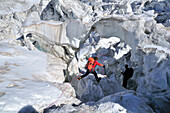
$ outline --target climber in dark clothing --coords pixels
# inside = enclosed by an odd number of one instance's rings
[[[92,58],[91,56],[88,60],[89,60],[87,64],[86,65],[87,70],[85,74],[79,77],[77,80],[79,80],[85,77],[90,73],[92,73],[95,77],[95,78],[98,83],[101,79],[101,78],[97,76],[97,74],[95,70],[96,65],[103,66],[105,69],[105,65],[101,64],[97,62],[98,58],[96,57]]]
[[[126,70],[123,72],[120,73],[123,74],[124,78],[123,79],[123,87],[127,88],[125,87],[127,87],[127,83],[128,79],[132,77],[133,75],[133,68],[128,68],[128,65],[126,63],[125,68]]]

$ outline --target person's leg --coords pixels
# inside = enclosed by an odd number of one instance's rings
[[[125,87],[126,89],[127,85],[127,78],[124,77],[123,80],[123,87]]]
[[[78,76],[78,80],[79,80],[87,76],[90,72],[88,69],[85,74],[79,77]]]
[[[92,71],[92,73],[95,77],[95,78],[98,83],[101,79],[102,78],[98,77],[96,71]]]

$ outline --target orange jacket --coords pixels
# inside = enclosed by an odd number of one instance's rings
[[[88,61],[86,65],[86,69],[89,69],[90,71],[93,70],[94,72],[96,65],[103,66],[105,66],[97,62],[98,61],[93,59],[95,58],[89,57]]]
[[[92,68],[95,68],[96,66],[97,65],[102,66],[104,65],[99,63],[95,60],[93,65]]]

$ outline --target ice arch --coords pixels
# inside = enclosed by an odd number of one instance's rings
[[[132,60],[135,62],[139,62],[139,57],[141,58],[140,54],[142,54],[142,50],[151,49],[155,48],[155,46],[161,47],[162,49],[157,50],[159,51],[163,51],[168,54],[170,53],[170,51],[165,51],[169,49],[169,38],[167,37],[170,37],[169,31],[170,30],[159,24],[157,25],[154,19],[150,18],[140,17],[136,16],[132,17],[128,16],[112,16],[114,17],[100,19],[100,20],[95,23],[94,24],[91,28],[93,28],[90,30],[94,30],[98,32],[101,36],[102,37],[108,38],[113,36],[121,38],[119,39],[129,45],[132,49],[131,53],[132,53],[131,61]]]
[[[111,37],[113,36],[118,37],[123,41],[133,48],[136,48],[139,43],[139,39],[138,37],[140,36],[136,35],[139,33],[137,31],[140,26],[140,22],[138,21],[132,21],[130,20],[126,21],[122,19],[124,18],[117,20],[119,19],[112,18],[108,18],[106,19],[102,19],[94,24],[93,27],[93,29],[97,31],[101,36],[102,37]]]
[[[150,18],[140,17],[134,16],[136,17],[124,17],[120,16],[122,17],[115,17],[105,18],[100,20],[93,25],[91,30],[94,30],[98,32],[101,36],[102,37],[108,38],[112,36],[115,36],[121,38],[119,39],[129,45],[132,49],[131,53],[131,57],[130,59],[136,71],[135,75],[135,79],[138,85],[137,89],[138,90],[136,91],[141,93],[149,99],[152,104],[152,107],[157,111],[163,112],[165,113],[168,111],[164,111],[167,109],[168,103],[168,96],[170,84],[169,83],[170,76],[169,65],[170,48],[169,44],[170,30],[160,24],[156,24],[154,20]]]

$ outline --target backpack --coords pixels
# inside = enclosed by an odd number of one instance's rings
[[[90,58],[89,56],[88,61],[85,67],[85,68],[91,70],[94,63],[94,60],[91,56]]]
[[[128,75],[130,79],[133,75],[133,68],[129,68],[129,72]]]

